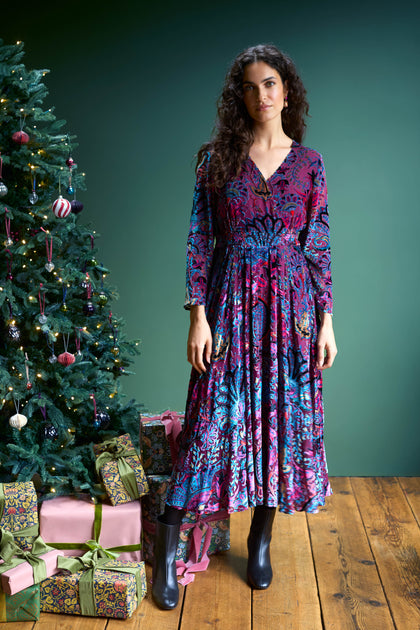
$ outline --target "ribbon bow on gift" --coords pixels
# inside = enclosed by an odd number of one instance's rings
[[[82,570],[83,572],[78,581],[79,589],[79,597],[80,611],[82,615],[91,616],[97,616],[94,583],[94,578],[96,569],[101,569],[130,574],[134,575],[136,579],[136,589],[138,602],[142,597],[142,586],[140,569],[137,567],[122,567],[114,562],[120,554],[104,548],[95,540],[90,540],[85,543],[90,549],[82,557],[59,557],[57,565],[60,569],[64,569],[73,573]]]
[[[184,586],[194,581],[195,577],[194,572],[207,570],[210,560],[208,556],[208,550],[211,542],[212,534],[212,521],[225,519],[229,516],[228,512],[223,510],[216,513],[199,517],[197,521],[193,523],[182,523],[180,530],[183,531],[193,528],[192,539],[188,561],[180,560],[176,561],[177,571],[177,575],[184,575],[178,582]],[[201,555],[201,560],[199,560],[201,546],[204,535],[204,540]],[[204,531],[201,527],[204,526]]]
[[[47,578],[45,561],[39,556],[53,550],[53,548],[47,545],[39,535],[34,541],[31,551],[23,551],[15,542],[13,533],[2,528],[0,530],[1,537],[0,540],[0,557],[4,562],[0,566],[0,574],[21,564],[27,562],[32,566],[34,585]]]
[[[182,430],[182,426],[177,412],[168,410],[159,415],[159,419],[165,427],[165,432],[170,448],[171,454],[172,464],[175,464],[177,457],[179,449],[179,444],[178,439],[180,434]]]
[[[119,438],[115,437],[102,443],[102,445],[106,450],[99,454],[96,460],[96,469],[99,475],[102,467],[109,462],[115,460],[117,461],[118,469],[123,484],[132,499],[134,500],[140,497],[138,489],[136,477],[134,469],[130,465],[125,458],[129,456],[134,456],[138,457],[137,453],[134,448],[129,448],[119,442]]]

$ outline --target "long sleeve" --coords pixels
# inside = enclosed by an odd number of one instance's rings
[[[311,193],[309,197],[307,211],[307,225],[299,237],[302,245],[303,251],[307,261],[314,290],[316,305],[319,311],[327,312],[332,314],[333,310],[331,267],[330,234],[329,229],[328,198],[326,176],[322,155],[319,153],[319,158],[312,176],[313,184]]]
[[[184,308],[189,311],[192,305],[206,305],[207,286],[213,257],[214,241],[214,223],[212,213],[211,195],[206,186],[208,166],[211,152],[207,152],[197,170],[196,181],[193,196],[193,204],[191,214],[186,253],[186,290]]]

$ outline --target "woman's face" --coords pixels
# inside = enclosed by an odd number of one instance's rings
[[[284,87],[282,80],[277,70],[262,61],[258,61],[245,66],[243,76],[243,99],[249,115],[257,122],[263,123],[280,116],[284,105],[284,99],[287,95],[287,91]]]

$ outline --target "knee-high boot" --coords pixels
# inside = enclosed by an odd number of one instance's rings
[[[155,602],[160,608],[168,610],[174,608],[178,604],[179,594],[176,570],[176,560],[175,560],[180,528],[180,522],[169,524],[162,521],[161,516],[157,518],[153,562],[152,585],[152,596]]]
[[[270,544],[272,532],[272,527],[275,515],[276,508],[272,508],[258,505],[255,509],[247,542],[248,552],[247,578],[250,585],[256,589],[266,589],[271,583],[273,575],[270,558]]]

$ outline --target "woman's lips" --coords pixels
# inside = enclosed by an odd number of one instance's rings
[[[272,106],[268,105],[264,105],[259,107],[258,106],[258,111],[264,111],[270,108]]]

